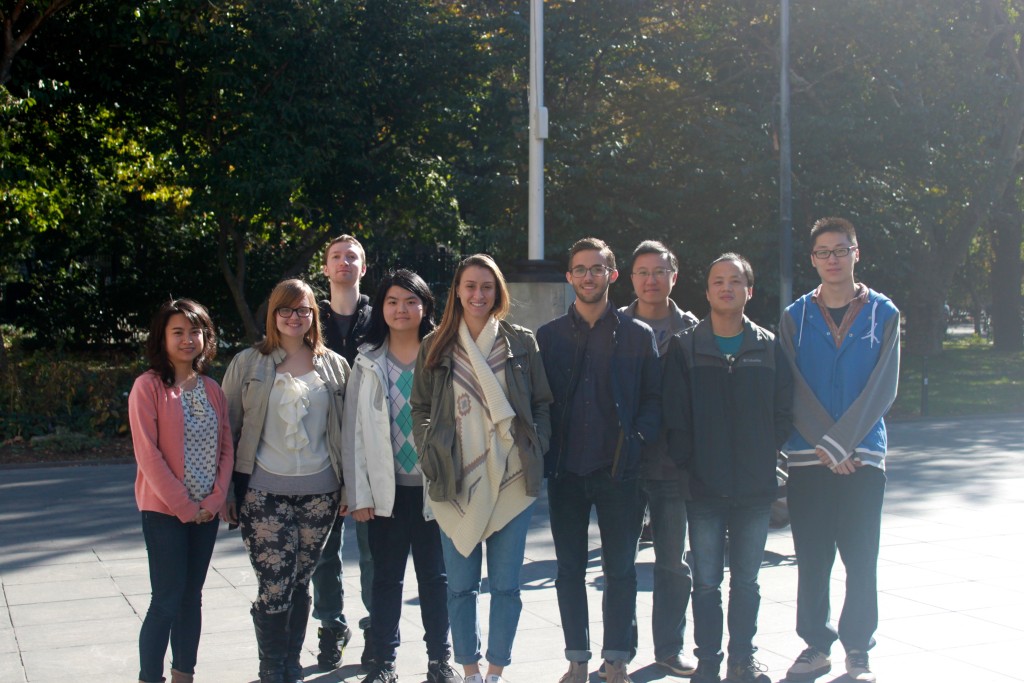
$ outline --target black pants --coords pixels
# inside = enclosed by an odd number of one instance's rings
[[[839,475],[822,466],[790,467],[788,486],[788,502],[798,567],[797,633],[807,644],[827,653],[837,637],[848,650],[866,651],[875,644],[873,636],[878,624],[877,590],[877,562],[879,547],[881,511],[886,479],[884,471],[872,466],[862,466],[849,475]],[[837,630],[830,623],[830,578],[837,548],[846,570],[846,595]]]
[[[401,614],[403,586],[408,557],[411,549],[417,578],[421,617],[425,633],[424,637],[429,660],[446,659],[449,653],[448,637],[447,580],[438,525],[435,521],[426,521],[423,516],[423,487],[397,486],[392,517],[376,517],[368,522],[369,541],[374,567],[373,594],[373,642],[378,658],[383,661],[394,661],[400,641],[399,621]]]

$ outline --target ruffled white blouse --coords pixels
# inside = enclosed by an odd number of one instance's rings
[[[331,466],[326,440],[329,398],[326,386],[314,370],[297,378],[288,373],[277,373],[269,398],[268,411],[256,456],[256,464],[267,472],[282,476],[304,476],[318,473]]]

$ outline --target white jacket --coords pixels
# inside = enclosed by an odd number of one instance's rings
[[[368,344],[361,347],[348,382],[342,428],[342,468],[350,511],[372,507],[375,516],[392,517],[396,489],[394,457],[390,433],[391,427],[388,403],[388,386],[385,362],[388,346],[386,341],[379,349],[372,349]],[[432,520],[433,516],[424,494],[423,516],[427,521]]]

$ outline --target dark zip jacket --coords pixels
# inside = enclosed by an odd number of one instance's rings
[[[369,297],[361,294],[358,298],[351,325],[346,336],[341,336],[332,318],[336,315],[331,308],[329,300],[323,300],[319,302],[321,322],[323,328],[325,344],[328,348],[344,357],[351,368],[352,367],[369,326],[370,315],[372,310]]]
[[[619,311],[611,310],[614,325],[611,380],[617,414],[607,418],[619,420],[619,439],[611,470],[614,479],[636,478],[639,474],[643,444],[657,440],[661,423],[661,383],[657,351],[654,335],[649,326]],[[573,447],[568,438],[572,399],[582,372],[584,351],[582,332],[572,315],[566,314],[542,326],[536,334],[554,399],[551,408],[552,439],[544,463],[545,477],[564,475],[567,450]]]
[[[774,499],[777,490],[776,463],[778,450],[788,437],[792,427],[793,379],[790,366],[773,334],[744,318],[744,337],[738,353],[730,360],[723,355],[716,344],[710,318],[705,318],[695,327],[672,340],[664,368],[664,418],[670,454],[690,474],[690,494],[695,499],[721,498]]]

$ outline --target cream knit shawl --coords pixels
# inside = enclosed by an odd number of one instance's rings
[[[526,495],[524,473],[513,433],[515,413],[507,397],[507,384],[504,370],[508,355],[507,342],[498,333],[498,321],[491,317],[475,341],[463,320],[460,324],[459,343],[454,345],[453,384],[456,427],[461,449],[461,462],[455,462],[457,493],[452,501],[430,503],[440,527],[462,555],[468,557],[480,542],[502,528],[531,504],[534,499]]]

